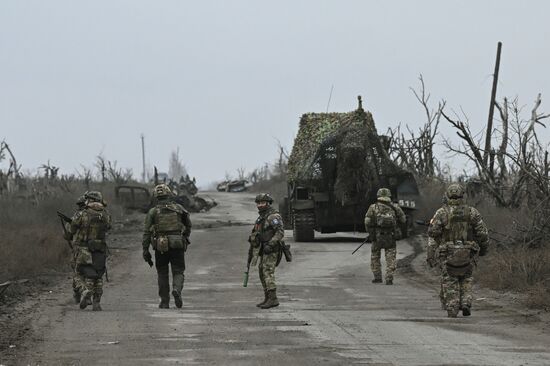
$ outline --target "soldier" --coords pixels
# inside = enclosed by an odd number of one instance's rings
[[[106,234],[111,227],[111,219],[109,214],[105,208],[106,205],[100,192],[94,191],[84,193],[85,207],[75,213],[70,224],[69,231],[73,239],[73,245],[75,252],[75,256],[76,270],[78,274],[77,279],[77,285],[79,289],[80,297],[80,308],[85,309],[91,302],[94,311],[101,311],[100,301],[103,293],[103,276],[106,270],[107,247],[106,242]]]
[[[365,227],[372,241],[371,254],[371,269],[374,275],[373,283],[382,283],[381,250],[384,249],[386,261],[386,285],[393,285],[393,278],[396,267],[396,240],[400,239],[401,235],[401,231],[399,225],[406,223],[406,217],[403,211],[398,205],[391,202],[391,193],[389,189],[385,188],[380,188],[377,192],[377,202],[370,206],[365,216]]]
[[[438,259],[441,267],[441,290],[443,294],[444,305],[449,317],[456,317],[461,309],[463,317],[471,315],[473,278],[472,274],[476,257],[486,255],[488,243],[488,231],[479,212],[473,207],[466,205],[463,200],[464,190],[460,184],[450,184],[446,190],[447,204],[437,210],[430,222],[428,235],[432,240],[428,241],[427,260],[429,267],[435,267]]]
[[[76,262],[77,254],[76,245],[73,248],[73,256],[71,265],[74,272],[73,275],[72,288],[73,286],[73,297],[76,303],[79,304],[81,299],[81,291],[85,286],[85,281],[81,274],[76,270],[77,267]],[[86,199],[84,196],[87,192],[78,198],[76,202],[77,208],[76,213],[84,210],[86,206]],[[70,233],[70,224],[66,232],[67,236],[66,239],[72,241],[72,236]]]
[[[282,257],[282,248],[284,236],[284,231],[282,217],[272,206],[273,199],[267,192],[256,196],[255,200],[259,214],[249,238],[250,245],[249,254],[249,258],[255,266],[258,257],[260,260],[259,267],[259,275],[264,291],[264,300],[256,305],[263,309],[268,309],[280,305],[276,294],[275,269]]]
[[[191,231],[191,223],[188,212],[179,204],[172,201],[172,192],[166,184],[159,184],[154,189],[153,195],[157,200],[156,206],[150,209],[145,218],[143,238],[143,259],[152,265],[152,258],[149,248],[150,244],[155,251],[155,264],[157,271],[160,302],[159,308],[168,309],[170,299],[169,264],[171,265],[172,277],[172,293],[176,307],[181,308],[183,304],[181,295],[184,283],[185,259],[185,251],[190,243],[189,238]]]

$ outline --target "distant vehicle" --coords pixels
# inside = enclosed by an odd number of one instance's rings
[[[151,196],[150,189],[146,187],[134,185],[120,185],[115,187],[115,198],[124,208],[133,210],[137,210],[143,212],[147,212],[151,206]]]
[[[249,184],[248,180],[234,180],[232,181],[226,181],[222,182],[217,185],[217,190],[221,192],[242,192],[247,190],[249,186]]]
[[[208,197],[202,197],[197,194],[198,190],[195,178],[191,179],[188,176],[180,178],[179,182],[168,180],[166,184],[170,187],[174,195],[173,200],[181,205],[187,210],[191,212],[196,212],[207,211],[218,204],[216,201]],[[150,188],[138,185],[120,185],[115,188],[115,196],[117,200],[125,209],[138,210],[142,212],[146,212],[156,204],[156,199],[152,197],[151,192],[152,186]]]
[[[358,110],[347,113],[308,113],[301,117],[299,128],[288,163],[288,179],[287,183],[288,195],[278,204],[287,229],[292,228],[295,241],[313,241],[315,230],[324,233],[351,231],[364,231],[364,216],[370,204],[375,203],[377,190],[382,187],[390,188],[392,195],[392,199],[402,207],[407,215],[407,223],[401,229],[403,236],[407,236],[408,230],[412,225],[412,216],[419,193],[415,179],[411,173],[397,166],[389,157],[387,138],[378,135],[371,113],[363,110],[360,96]]]

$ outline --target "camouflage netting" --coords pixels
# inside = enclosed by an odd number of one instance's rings
[[[389,184],[390,182],[382,180],[390,176],[399,176],[407,173],[395,165],[390,159],[377,132],[371,113],[364,111],[361,107],[355,111],[346,113],[314,113],[304,114],[300,121],[300,127],[288,162],[289,181],[294,182],[305,182],[322,185],[318,188],[333,190],[337,198],[343,203],[349,200],[364,198],[366,194],[382,184]]]

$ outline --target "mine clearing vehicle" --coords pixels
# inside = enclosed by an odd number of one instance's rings
[[[292,229],[295,241],[301,242],[314,240],[315,231],[322,233],[349,232],[365,232],[364,217],[370,204],[376,202],[377,189],[384,187],[390,189],[393,201],[399,204],[407,216],[407,223],[400,228],[402,237],[406,237],[412,227],[413,215],[419,195],[417,184],[412,174],[398,166],[388,155],[389,141],[387,137],[378,135],[371,112],[363,110],[361,97],[358,97],[359,105],[357,110],[346,113],[308,113],[301,117],[299,128],[288,162],[288,180],[287,185],[288,195],[278,205],[287,229]]]

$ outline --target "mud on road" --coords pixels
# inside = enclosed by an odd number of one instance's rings
[[[277,271],[278,293],[282,304],[277,308],[262,311],[255,306],[263,296],[256,271],[252,271],[248,289],[242,286],[250,226],[244,226],[256,217],[251,195],[219,193],[214,195],[220,205],[207,214],[192,216],[196,227],[188,253],[183,309],[160,310],[157,306],[156,273],[141,260],[140,227],[120,230],[112,236],[114,260],[110,267],[111,283],[106,285],[102,312],[83,311],[71,303],[70,281],[66,278],[51,292],[42,292],[32,315],[27,336],[1,356],[0,365],[145,365],[184,364],[225,365],[343,365],[354,364],[389,365],[550,365],[550,335],[534,321],[520,322],[521,315],[483,300],[477,301],[471,318],[448,319],[439,307],[436,283],[424,278],[422,265],[410,243],[401,243],[397,252],[403,266],[393,286],[372,284],[369,263],[370,248],[366,244],[355,256],[350,254],[362,240],[354,234],[320,235],[314,243],[293,243],[291,232],[286,232],[286,239],[292,246],[295,261],[281,264]]]

